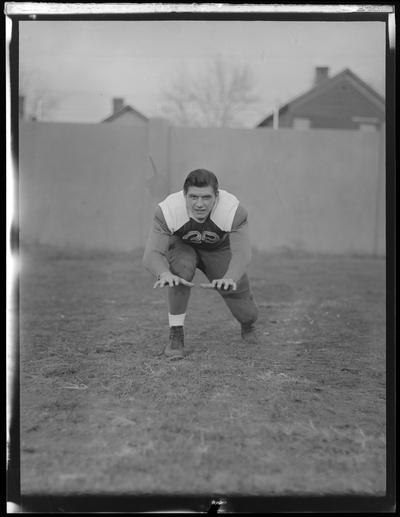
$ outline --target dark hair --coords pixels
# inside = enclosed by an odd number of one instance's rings
[[[218,182],[217,178],[214,173],[205,169],[197,169],[190,172],[186,178],[183,188],[185,194],[187,194],[189,187],[201,187],[212,186],[215,194],[217,195],[218,191]]]

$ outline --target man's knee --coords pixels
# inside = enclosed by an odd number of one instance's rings
[[[219,291],[225,302],[234,313],[237,318],[243,323],[253,323],[258,319],[259,309],[252,293],[247,275],[244,275],[238,283],[235,291],[231,290],[227,291]]]
[[[179,259],[170,264],[170,269],[172,273],[184,279],[184,280],[191,281],[194,277],[196,266],[189,262],[185,260],[179,260]]]
[[[188,281],[193,280],[197,265],[197,254],[193,248],[179,241],[173,240],[171,243],[168,253],[168,259],[171,272],[176,275]]]
[[[254,323],[258,318],[259,314],[259,310],[258,306],[255,301],[253,297],[251,299],[252,302],[251,307],[251,317],[249,321],[249,323]]]
[[[244,296],[240,296],[224,295],[223,297],[225,302],[228,306],[231,311],[238,321],[244,324],[249,324],[254,323],[258,319],[259,311],[258,307],[254,299],[251,295]]]
[[[169,263],[171,272],[176,275],[190,282],[193,278],[196,270],[196,255],[189,253],[180,254],[175,252],[170,258]]]

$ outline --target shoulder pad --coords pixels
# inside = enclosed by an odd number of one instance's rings
[[[223,231],[231,231],[232,227],[233,220],[237,209],[239,205],[239,200],[235,196],[231,194],[226,191],[220,189],[217,203],[214,207],[210,217],[213,222]]]
[[[189,219],[187,212],[185,199],[184,195],[183,190],[169,195],[164,201],[160,202],[158,206],[160,206],[169,230],[173,233],[185,224]]]

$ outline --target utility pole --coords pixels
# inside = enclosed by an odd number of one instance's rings
[[[274,103],[273,118],[273,129],[275,130],[279,128],[279,112],[280,100],[278,99],[276,99]]]

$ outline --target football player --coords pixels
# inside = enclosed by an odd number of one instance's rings
[[[169,195],[157,206],[143,258],[143,265],[158,278],[153,288],[162,288],[168,286],[168,312],[170,331],[169,341],[164,350],[164,355],[172,359],[180,359],[184,357],[184,323],[194,275],[197,268],[205,274],[210,283],[200,287],[217,289],[223,298],[233,315],[241,323],[241,336],[247,343],[257,342],[257,334],[254,324],[258,316],[258,308],[251,290],[246,270],[251,258],[251,247],[248,230],[247,212],[235,196],[219,188],[215,174],[205,169],[196,169],[188,174],[182,190]]]

